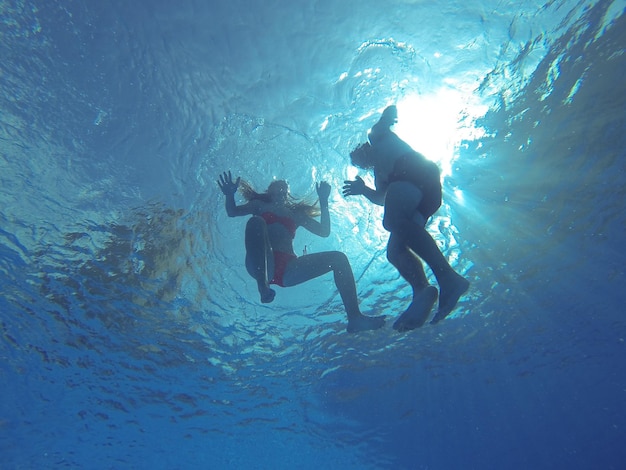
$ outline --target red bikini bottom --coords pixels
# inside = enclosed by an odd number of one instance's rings
[[[273,251],[274,259],[274,275],[269,284],[275,284],[282,287],[285,287],[283,283],[283,277],[288,263],[292,260],[297,258],[296,254],[282,252],[278,251]]]

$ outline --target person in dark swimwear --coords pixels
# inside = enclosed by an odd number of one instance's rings
[[[294,286],[332,271],[334,278],[348,317],[348,332],[378,329],[384,325],[384,316],[366,316],[361,313],[358,302],[354,277],[351,266],[345,254],[338,251],[330,251],[303,255],[299,257],[294,253],[293,242],[297,228],[301,226],[317,236],[328,237],[330,233],[330,219],[328,205],[330,186],[325,182],[319,183],[316,188],[319,199],[319,206],[294,199],[290,194],[287,183],[282,180],[273,181],[265,193],[259,193],[239,177],[234,182],[230,171],[219,176],[218,185],[226,197],[225,208],[229,217],[252,215],[246,224],[245,235],[246,258],[245,263],[248,273],[256,280],[262,304],[274,301],[275,293],[270,284],[286,287]],[[235,204],[235,194],[239,188],[247,203],[240,205]],[[319,215],[320,221],[313,218]]]
[[[425,227],[427,220],[440,208],[442,195],[440,173],[436,164],[414,150],[389,128],[397,122],[397,110],[395,106],[389,106],[384,110],[380,119],[372,128],[369,134],[369,142],[359,146],[351,152],[351,160],[354,166],[374,171],[375,188],[369,188],[359,176],[354,181],[344,181],[343,196],[363,195],[373,203],[384,206],[383,227],[390,232],[387,249],[388,259],[413,288],[413,302],[394,324],[394,328],[402,332],[422,326],[426,321],[434,304],[439,296],[438,309],[431,323],[437,323],[451,313],[460,298],[468,289],[470,282],[454,271]],[[428,283],[420,257],[429,265],[439,284],[440,292]]]

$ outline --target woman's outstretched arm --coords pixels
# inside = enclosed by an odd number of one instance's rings
[[[217,182],[224,195],[226,196],[225,201],[225,208],[229,217],[233,217],[251,214],[253,211],[250,202],[240,206],[236,206],[235,198],[234,196],[238,189],[241,179],[239,176],[234,182],[233,180],[231,172],[229,171],[222,174]]]
[[[325,182],[322,182],[316,185],[316,188],[319,199],[320,207],[320,221],[319,221],[307,216],[300,221],[300,225],[312,233],[322,237],[328,237],[330,234],[330,218],[328,205],[328,201],[331,189],[329,184]]]

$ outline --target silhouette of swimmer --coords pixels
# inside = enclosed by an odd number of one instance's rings
[[[379,120],[372,128],[369,134],[369,142],[359,146],[350,153],[352,164],[362,169],[373,170],[375,179],[375,188],[368,187],[358,175],[355,180],[344,182],[343,196],[363,195],[373,203],[384,206],[383,227],[391,233],[387,247],[387,257],[413,289],[413,300],[409,307],[393,325],[396,330],[405,331],[420,327],[425,323],[435,302],[439,296],[438,309],[431,323],[436,323],[444,319],[455,307],[459,299],[469,289],[469,281],[454,271],[425,227],[427,220],[440,208],[442,193],[440,175],[437,165],[414,150],[389,128],[397,122],[397,108],[389,105],[383,112]],[[440,291],[428,283],[421,260],[427,263],[435,275]]]
[[[269,286],[273,284],[283,287],[294,286],[332,271],[334,275],[334,281],[338,290],[348,317],[347,332],[354,332],[378,329],[384,325],[385,316],[364,316],[359,308],[353,271],[346,255],[338,251],[331,251],[308,254],[299,257],[294,253],[293,242],[297,228],[301,226],[315,235],[326,237],[330,235],[330,219],[328,207],[330,185],[323,181],[315,186],[319,200],[319,206],[294,199],[290,194],[288,184],[282,180],[273,181],[265,193],[258,193],[250,185],[238,178],[234,182],[230,171],[219,176],[218,185],[226,197],[224,206],[229,217],[252,215],[246,224],[245,235],[246,258],[245,263],[247,272],[256,280],[262,303],[271,303],[277,294]],[[239,188],[247,203],[237,206],[234,196]],[[313,219],[319,215],[321,220]]]

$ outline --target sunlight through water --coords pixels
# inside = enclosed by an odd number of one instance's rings
[[[625,342],[625,195],[626,0],[460,0],[222,1],[63,2],[46,0],[0,0],[0,468],[40,468],[393,469],[506,468],[511,470],[567,468],[622,468],[626,458],[625,376],[622,372]],[[385,255],[390,233],[383,228],[383,208],[364,197],[342,195],[344,180],[360,176],[372,188],[373,172],[350,166],[350,154],[391,103],[400,112],[393,132],[442,169],[443,204],[426,225],[442,254],[472,284],[446,320],[400,333],[392,325],[413,302],[413,290]],[[295,197],[316,200],[316,183],[329,182],[330,235],[322,238],[300,228],[292,241],[296,255],[338,251],[349,260],[362,313],[387,316],[385,326],[375,331],[348,334],[345,310],[332,273],[277,291],[272,303],[261,303],[257,284],[246,268],[245,217],[229,218],[217,179],[225,170],[263,190],[274,180],[285,179]],[[427,266],[427,282],[440,284]]]
[[[414,149],[433,161],[439,164],[443,178],[451,174],[453,162],[458,156],[458,149],[462,141],[480,139],[484,134],[483,129],[475,127],[475,120],[484,115],[488,109],[488,105],[480,103],[478,99],[470,92],[464,92],[454,88],[443,87],[430,94],[424,95],[413,94],[404,97],[397,103],[398,113],[398,120],[394,131]]]

